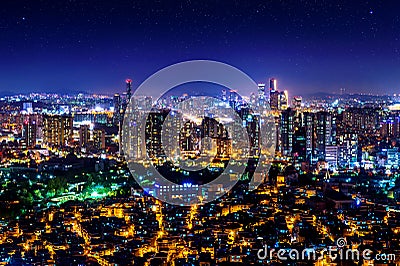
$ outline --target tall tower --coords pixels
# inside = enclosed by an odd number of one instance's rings
[[[126,110],[130,101],[130,99],[132,95],[132,80],[128,78],[128,79],[125,80],[126,86],[126,97],[123,102],[122,108],[120,110],[119,125],[118,123],[119,131],[119,152],[121,156],[123,154],[121,140],[122,142],[122,126]]]
[[[270,91],[274,92],[277,91],[277,80],[275,78],[271,78],[270,81]]]
[[[125,80],[126,86],[126,92],[124,92],[125,97],[124,98],[122,101],[121,112],[121,120],[123,120],[123,117],[126,111],[126,107],[127,108],[130,101],[130,99],[132,95],[132,81],[131,79],[127,79]]]
[[[114,108],[114,112],[113,119],[114,125],[118,125],[120,123],[121,117],[121,98],[119,94],[117,92],[114,96],[113,100]]]
[[[126,79],[126,83],[127,97],[127,102],[128,104],[132,95],[132,80],[130,79]]]
[[[272,110],[278,110],[279,108],[279,92],[277,88],[277,81],[275,78],[271,78],[270,81],[270,96],[269,100],[270,102],[270,106]]]

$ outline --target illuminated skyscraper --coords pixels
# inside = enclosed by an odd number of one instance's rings
[[[226,137],[227,138],[221,139],[217,139],[217,152],[216,156],[219,157],[225,157],[223,158],[230,157],[232,154],[232,140]]]
[[[400,118],[398,113],[394,112],[392,112],[386,117],[381,120],[380,130],[380,134],[385,137],[393,137],[398,138],[400,135]]]
[[[239,115],[243,121],[243,125],[245,125],[248,133],[250,148],[250,156],[259,156],[260,148],[260,118],[259,114],[255,114],[251,112],[251,109],[247,108],[241,108]]]
[[[271,78],[270,81],[270,91],[273,91],[274,92],[278,90],[277,87],[277,80],[275,78]]]
[[[193,153],[197,152],[200,150],[199,143],[200,135],[201,137],[200,132],[197,131],[197,128],[194,122],[188,121],[184,123],[182,128],[180,132],[180,142],[179,140],[181,151],[186,153],[188,154],[192,152]]]
[[[273,79],[270,79],[270,86],[269,90],[270,95],[269,96],[269,100],[270,106],[272,110],[286,110],[289,106],[289,101],[288,94],[287,90],[279,92],[277,85],[277,81],[275,78],[271,78]]]
[[[216,120],[212,118],[208,117],[204,117],[204,118],[202,121],[202,127],[201,125],[202,131],[202,137],[218,138],[225,137],[226,132],[224,130],[223,124],[220,123]]]
[[[105,130],[103,129],[94,129],[93,132],[93,144],[95,148],[99,150],[103,150],[106,148],[105,141]]]
[[[338,162],[340,166],[346,167],[353,168],[355,164],[358,160],[358,138],[357,134],[353,133],[345,133],[339,137],[339,155]]]
[[[113,100],[114,108],[113,121],[114,125],[119,125],[119,122],[120,124],[122,114],[121,113],[121,98],[119,94],[115,94]]]
[[[24,139],[27,146],[28,147],[34,147],[36,144],[37,128],[37,124],[35,120],[30,117],[28,119],[24,121],[23,126],[23,130],[22,134],[23,138]]]
[[[306,129],[306,144],[307,158],[310,163],[315,163],[319,160],[325,160],[326,150],[326,146],[336,145],[336,117],[332,113],[324,111],[319,112],[315,113],[303,112],[302,126]]]
[[[295,118],[295,112],[291,109],[289,107],[289,109],[282,111],[281,116],[280,124],[281,142],[281,151],[283,155],[287,156],[291,156],[293,147],[294,124]]]
[[[273,79],[270,79],[270,89],[269,87],[270,93],[269,100],[270,104],[270,108],[273,110],[278,110],[279,108],[279,93],[277,89],[277,81],[275,78],[271,78]]]
[[[294,159],[295,163],[299,163],[307,161],[306,160],[306,132],[304,128],[300,128],[294,132],[293,138],[293,142],[292,155]]]
[[[335,169],[337,168],[338,160],[338,153],[339,151],[338,146],[334,145],[330,145],[332,146],[326,146],[325,149],[325,161],[327,162],[330,169],[334,168]]]
[[[229,104],[233,109],[237,109],[236,108],[238,104],[238,95],[236,90],[230,90],[229,97]]]
[[[259,84],[258,85],[258,96],[259,104],[262,105],[264,104],[266,99],[265,90],[265,84],[261,83]]]
[[[90,132],[89,125],[81,125],[79,129],[79,139],[80,147],[85,147],[89,144],[90,136]]]
[[[316,139],[316,128],[315,113],[305,112],[303,113],[302,114],[302,126],[305,130],[306,140],[306,156],[307,162],[313,163],[317,162],[316,161],[317,156],[315,155]]]
[[[132,96],[132,81],[131,79],[127,79],[125,80],[126,84],[126,97],[123,102],[121,107],[120,108],[119,113],[120,113],[119,117],[119,121],[118,125],[119,129],[119,152],[121,156],[123,154],[122,147],[122,132],[124,116],[127,108],[129,104],[130,100]],[[133,110],[130,110],[127,112],[131,114]],[[132,107],[132,106],[133,105],[129,106]]]
[[[125,94],[124,92],[125,98],[124,98],[122,103],[121,118],[121,124],[123,119],[123,118],[130,101],[130,100],[132,96],[132,80],[130,79],[126,79],[125,81],[126,85],[126,89]]]
[[[294,96],[292,100],[292,102],[291,107],[296,110],[297,110],[301,108],[302,101],[302,97],[300,96]]]
[[[72,116],[66,115],[43,115],[43,142],[49,145],[55,145],[60,146],[67,145],[70,140],[72,136],[73,128],[73,123]]]
[[[168,112],[158,112],[150,112],[146,121],[145,128],[145,135],[146,143],[145,143],[148,156],[153,159],[165,156],[162,145],[162,141],[161,134],[163,126],[164,121],[168,114]]]
[[[353,132],[359,134],[363,134],[367,133],[371,134],[375,134],[376,130],[380,128],[380,124],[379,113],[377,108],[367,107],[362,108],[347,108],[343,113],[343,118],[344,130],[347,131],[350,129],[352,133]]]
[[[331,120],[331,115],[327,112],[318,112],[316,116],[317,121],[316,122],[316,127],[317,143],[316,148],[317,156],[319,160],[325,160],[325,148],[327,145],[331,145],[331,135],[332,131]]]
[[[281,110],[286,110],[289,106],[289,100],[288,91],[286,90],[284,91],[278,92],[278,109]]]
[[[126,102],[129,103],[129,101],[132,95],[132,80],[130,79],[126,79],[126,87],[127,97]]]
[[[31,114],[33,111],[32,102],[27,102],[23,103],[23,110],[25,111],[29,114]]]

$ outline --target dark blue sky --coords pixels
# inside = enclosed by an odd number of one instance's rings
[[[0,17],[0,94],[32,91],[53,92],[80,91],[112,93],[124,89],[124,78],[131,77],[137,85],[152,73],[168,65],[185,60],[198,59],[213,59],[231,64],[243,70],[257,81],[263,82],[273,76],[279,79],[280,89],[289,89],[290,95],[325,91],[337,93],[342,86],[353,92],[400,93],[400,2],[396,1],[249,1],[166,1],[95,1],[27,1],[9,0],[1,2]]]

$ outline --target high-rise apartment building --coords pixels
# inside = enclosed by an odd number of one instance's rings
[[[23,126],[23,128],[22,135],[27,147],[33,147],[36,145],[37,135],[37,121],[31,117],[29,117],[24,121]]]
[[[43,122],[42,126],[43,130],[43,142],[49,145],[55,145],[60,146],[67,145],[71,139],[73,131],[73,123],[72,116],[68,115],[43,115]]]

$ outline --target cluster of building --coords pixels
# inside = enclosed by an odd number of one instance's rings
[[[128,91],[121,96],[117,93],[114,98],[102,95],[89,95],[79,94],[75,96],[62,96],[54,94],[37,94],[10,96],[1,99],[0,108],[0,122],[2,126],[0,130],[0,157],[3,165],[31,168],[28,164],[29,158],[20,154],[15,155],[15,151],[27,151],[34,154],[38,153],[50,157],[49,154],[64,155],[68,152],[72,152],[82,157],[92,156],[101,157],[113,156],[117,157],[120,151],[120,140],[122,120],[127,103],[130,96],[131,80],[126,80]],[[39,163],[47,160],[34,159]]]
[[[157,166],[164,166],[168,159],[191,160],[211,154],[216,155],[208,168],[222,170],[238,151],[232,148],[237,128],[228,128],[212,117],[215,110],[198,105],[187,95],[168,97],[156,103],[144,125],[145,143],[140,138],[124,136],[124,123],[128,123],[133,137],[140,135],[138,123],[143,112],[152,108],[153,98],[143,96],[132,96],[132,81],[127,79],[125,93],[112,96],[92,95],[65,96],[37,94],[12,96],[0,100],[0,155],[1,159],[0,180],[0,208],[3,214],[0,224],[0,264],[45,265],[72,264],[115,265],[243,265],[268,265],[281,262],[276,256],[261,259],[257,252],[265,247],[270,248],[313,252],[319,255],[325,249],[360,251],[370,249],[376,254],[385,254],[384,264],[397,265],[400,257],[400,171],[399,166],[400,110],[394,97],[364,95],[339,95],[305,99],[299,96],[290,99],[287,91],[279,91],[277,79],[271,79],[268,86],[259,83],[258,92],[243,100],[235,91],[223,90],[219,96],[224,108],[233,108],[243,121],[241,125],[248,134],[250,146],[246,151],[250,159],[258,159],[262,118],[244,102],[249,101],[252,106],[269,103],[272,120],[276,130],[276,149],[270,171],[261,177],[265,182],[254,191],[248,191],[248,180],[252,178],[251,170],[241,177],[235,188],[213,202],[187,207],[170,205],[154,198],[173,190],[176,195],[199,196],[201,183],[189,183],[190,176],[184,169],[173,168],[173,175],[186,181],[173,187],[160,186],[150,190],[139,189],[132,176],[144,180],[151,176],[145,157],[149,156]],[[292,265],[353,265],[371,265],[378,263],[376,259],[367,260],[357,257],[347,260],[333,260],[326,256],[318,256],[310,261],[304,258],[291,260]],[[121,154],[135,157],[137,163],[143,162],[131,176]],[[204,118],[198,121],[191,121],[172,106],[177,104],[186,105],[185,109]],[[165,129],[164,136],[177,145],[165,145],[162,134],[164,122],[172,124]],[[340,238],[346,239],[346,245],[339,247],[336,241]],[[128,140],[127,149],[122,149],[121,140]],[[238,173],[232,171],[228,175],[238,179]],[[127,112],[130,119],[123,119]],[[22,206],[23,211],[15,211]]]
[[[345,265],[373,265],[380,262],[373,259],[366,260],[356,255],[347,260],[340,259],[334,260],[326,254],[322,256],[324,250],[351,250],[353,254],[362,254],[363,249],[369,249],[376,254],[385,254],[384,264],[395,265],[400,255],[400,212],[398,206],[373,201],[374,192],[371,187],[358,182],[356,177],[342,176],[327,178],[323,175],[317,175],[315,180],[307,180],[299,175],[295,186],[283,173],[279,173],[277,182],[270,180],[255,191],[249,192],[244,182],[240,183],[225,196],[207,204],[182,207],[166,204],[148,195],[141,190],[132,188],[129,195],[82,201],[67,201],[59,205],[36,211],[29,211],[16,219],[2,220],[0,224],[0,264],[54,265],[66,263],[104,265],[216,265],[231,265],[236,262],[240,265],[269,265],[280,262],[275,253],[271,253],[271,257],[261,258],[257,255],[259,250],[264,248],[275,249],[296,250],[300,255],[304,249],[313,254],[304,258],[298,257],[287,262],[299,265]],[[346,245],[338,247],[336,241],[340,238],[346,238]],[[348,179],[345,186],[341,181]]]
[[[277,83],[276,79],[270,79],[269,102],[275,118],[277,136],[276,143],[276,158],[292,162],[298,169],[305,170],[316,166],[335,171],[339,169],[350,169],[357,167],[370,168],[374,165],[392,168],[398,164],[399,131],[400,127],[399,120],[400,113],[392,101],[386,101],[381,99],[359,96],[338,95],[325,102],[315,101],[302,102],[302,98],[298,96],[293,97],[292,104],[288,108],[287,93],[277,91]],[[259,84],[260,95],[265,94],[265,84]]]

